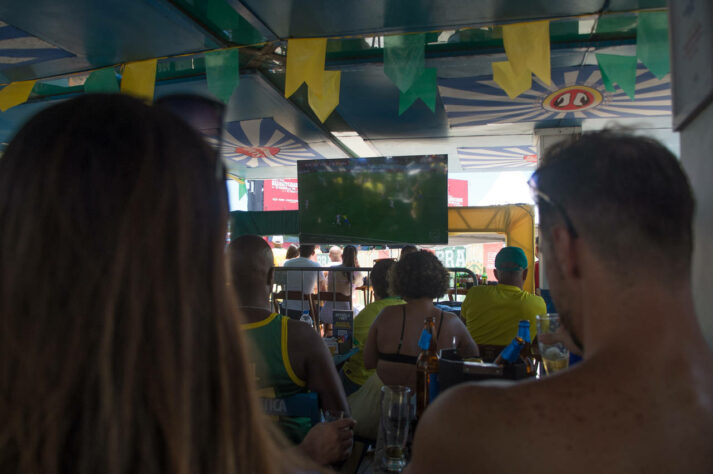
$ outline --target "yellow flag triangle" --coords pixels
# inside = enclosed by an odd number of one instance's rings
[[[315,39],[289,39],[287,47],[287,58],[285,88],[285,97],[288,98],[300,87],[303,82],[306,82],[310,88],[320,91],[324,90],[324,73],[327,38],[317,38]]]
[[[516,74],[513,69],[509,61],[492,63],[493,75],[493,79],[507,94],[510,98],[514,98],[531,88],[532,82],[530,70],[525,70],[520,74]]]
[[[157,59],[141,61],[126,64],[123,71],[123,75],[121,83],[121,92],[132,95],[152,101],[154,93]]]
[[[503,40],[505,50],[513,71],[518,76],[527,70],[535,74],[547,85],[551,85],[550,53],[549,20],[533,22],[520,23],[503,26]]]
[[[341,71],[323,71],[323,87],[321,91],[309,84],[308,99],[309,105],[322,123],[326,120],[339,103],[340,83]]]
[[[4,112],[10,108],[23,103],[27,100],[37,80],[26,81],[14,82],[4,87],[0,92],[0,111]]]

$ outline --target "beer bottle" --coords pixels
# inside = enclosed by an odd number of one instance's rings
[[[420,418],[427,405],[435,398],[438,393],[438,381],[439,359],[437,351],[435,333],[435,318],[429,317],[425,319],[424,326],[418,344],[420,351],[418,355],[416,364],[417,376],[416,394],[417,398],[417,417]]]
[[[518,327],[518,335],[525,343],[523,348],[521,354],[526,364],[526,370],[528,375],[534,375],[535,371],[535,367],[534,362],[532,358],[531,341],[530,332],[530,322],[527,320],[520,320]]]
[[[512,364],[516,362],[519,357],[522,350],[525,344],[524,340],[518,336],[516,336],[495,359],[494,363],[499,365],[508,364]]]

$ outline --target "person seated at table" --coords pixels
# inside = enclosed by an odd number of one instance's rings
[[[405,304],[405,301],[398,297],[392,296],[389,292],[388,273],[395,262],[391,259],[384,259],[376,262],[370,275],[374,294],[374,301],[363,308],[354,320],[354,341],[359,351],[347,361],[340,372],[340,376],[347,396],[358,390],[375,371],[374,369],[366,369],[364,365],[364,350],[370,329],[380,312],[388,306]]]
[[[326,290],[326,279],[322,271],[300,271],[296,270],[284,272],[286,275],[284,278],[286,291],[295,291],[304,294],[308,294]],[[288,260],[284,262],[283,267],[287,268],[294,267],[312,267],[319,268],[320,266],[316,259],[315,245],[301,244],[299,248],[299,257]],[[305,310],[309,310],[309,302],[303,299],[297,300],[286,299],[285,304],[286,315],[291,318],[299,320]]]
[[[571,472],[661,472],[710,473],[713,466],[713,355],[701,332],[692,295],[691,274],[694,204],[690,186],[677,158],[664,146],[655,140],[612,131],[590,133],[549,150],[529,182],[539,209],[542,262],[560,318],[577,345],[584,348],[584,360],[575,367],[537,381],[502,388],[463,384],[443,393],[426,411],[417,429],[409,473],[471,472],[476,461],[479,471],[491,473],[540,471]],[[513,450],[527,446],[527,455],[515,456]],[[472,441],[487,432],[487,442]]]
[[[437,309],[433,304],[433,299],[441,297],[446,292],[449,282],[448,273],[436,256],[430,252],[422,250],[406,255],[392,267],[389,277],[391,294],[398,295],[406,301],[406,305],[390,306],[383,309],[369,331],[364,352],[364,364],[366,369],[376,369],[379,378],[387,385],[405,385],[415,390],[416,380],[416,358],[419,351],[418,342],[426,317],[435,318],[436,337],[438,349],[456,347],[463,358],[479,356],[478,348],[462,322],[455,314]]]
[[[332,270],[328,272],[327,281],[327,292],[330,294],[340,294],[340,295],[354,298],[355,294],[354,289],[362,285],[364,279],[362,273],[358,271],[353,272],[339,270],[340,267],[350,267],[355,268],[359,267],[356,247],[352,245],[347,245],[342,252],[342,261],[340,265],[334,266]],[[353,303],[348,301],[331,301],[328,299],[323,300],[324,304],[319,314],[321,322],[325,323],[325,332],[330,333],[333,322],[333,310],[355,310]],[[354,311],[355,316],[359,311]]]
[[[529,320],[531,339],[534,339],[536,328],[536,315],[547,313],[545,301],[540,297],[524,291],[523,287],[528,273],[528,261],[522,248],[510,246],[501,249],[497,254],[495,260],[495,276],[498,281],[496,286],[489,285],[475,286],[469,289],[461,308],[461,313],[470,334],[480,347],[484,360],[492,361],[500,351],[496,349],[489,351],[487,346],[495,346],[500,349],[509,344],[518,332],[519,320]]]
[[[312,464],[272,438],[261,414],[238,323],[240,315],[227,278],[224,249],[229,211],[225,180],[216,176],[217,155],[189,125],[166,109],[123,94],[90,94],[47,105],[18,131],[0,160],[0,455],[0,473],[202,473],[313,472]],[[319,426],[306,441],[313,450],[325,443],[314,437],[332,426]],[[210,117],[215,111],[213,105],[197,97],[193,105]]]
[[[245,235],[234,239],[229,246],[230,261],[233,283],[244,317],[243,331],[253,345],[248,357],[254,367],[258,388],[272,397],[281,398],[310,391],[318,394],[321,409],[334,413],[342,412],[348,416],[349,410],[344,391],[329,351],[315,330],[306,324],[273,312],[270,308],[270,292],[274,270],[273,265],[273,253],[269,245],[259,236]],[[309,418],[283,418],[278,423],[291,442],[300,443],[310,428]]]

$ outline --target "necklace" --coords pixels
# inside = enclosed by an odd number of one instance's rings
[[[243,305],[242,306],[238,306],[238,308],[243,309],[250,309],[261,310],[270,312],[272,310],[269,308],[257,306]]]

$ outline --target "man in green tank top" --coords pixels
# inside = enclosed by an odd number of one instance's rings
[[[270,307],[270,296],[273,278],[273,253],[268,244],[260,237],[249,235],[236,238],[230,245],[230,261],[232,278],[243,317],[242,328],[251,344],[247,351],[255,376],[255,381],[262,398],[285,398],[299,393],[314,392],[318,394],[320,408],[331,413],[343,413],[346,418],[349,414],[348,404],[331,356],[319,335],[307,324],[273,312]],[[293,443],[300,444],[312,427],[309,418],[280,417],[278,424],[284,433]],[[353,420],[347,418],[336,423],[332,439],[325,442],[335,444],[334,450],[346,455],[351,447]]]

